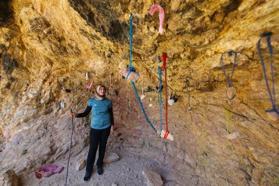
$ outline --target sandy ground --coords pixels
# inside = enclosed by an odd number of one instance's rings
[[[86,170],[77,171],[75,167],[78,157],[73,157],[70,163],[68,185],[74,186],[79,185],[110,186],[116,184],[119,186],[141,186],[146,185],[146,180],[142,173],[145,168],[152,170],[160,174],[162,178],[165,185],[194,185],[198,184],[196,179],[190,179],[190,175],[186,175],[155,160],[145,158],[128,152],[119,154],[121,158],[119,161],[113,162],[104,166],[104,175],[98,175],[96,172],[96,166],[94,167],[94,171],[92,176],[89,182],[84,182],[83,177]],[[21,181],[23,185],[30,186],[50,186],[57,185],[61,186],[65,184],[66,168],[60,173],[47,178],[37,179],[34,174],[34,172],[24,176],[22,176]],[[66,165],[66,161],[54,162],[60,165]]]

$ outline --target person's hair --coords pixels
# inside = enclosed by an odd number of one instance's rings
[[[106,92],[107,88],[103,85],[101,84],[96,87],[96,91],[98,91],[98,89],[103,88],[104,88]]]

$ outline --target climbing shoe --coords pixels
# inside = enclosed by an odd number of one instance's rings
[[[87,172],[86,173],[84,177],[84,181],[89,181],[90,177],[91,177],[91,173]]]
[[[103,168],[104,167],[97,167],[97,173],[100,175],[102,175],[104,171]]]

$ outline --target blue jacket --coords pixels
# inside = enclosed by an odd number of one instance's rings
[[[109,127],[114,124],[113,119],[112,105],[112,101],[106,98],[99,100],[95,98],[90,98],[87,103],[87,106],[84,112],[82,113],[77,114],[76,117],[83,117],[87,116],[90,112],[91,110],[91,128],[96,129],[105,129]]]

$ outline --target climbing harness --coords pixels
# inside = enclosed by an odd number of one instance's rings
[[[149,13],[152,17],[154,14],[154,13],[159,12],[159,33],[162,34],[163,34],[163,25],[165,14],[164,10],[161,6],[157,4],[153,4],[150,8]]]
[[[275,82],[275,75],[273,63],[273,51],[271,43],[271,40],[272,32],[265,32],[260,35],[260,39],[258,40],[257,45],[258,54],[260,58],[260,62],[262,66],[263,74],[265,81],[267,89],[268,94],[270,99],[271,105],[272,103],[272,108],[265,111],[275,120],[279,119],[279,109],[277,108],[276,101]],[[267,73],[266,64],[265,64],[261,49],[261,42],[263,38],[266,38],[267,47],[269,52],[269,60],[268,60],[270,64],[271,82],[271,86],[270,84],[267,77]]]
[[[65,186],[67,186],[68,177],[69,165],[71,154],[72,145],[72,141],[74,129],[74,117],[72,114],[71,120],[72,128],[70,140],[69,157],[68,155],[67,166],[66,173]],[[73,113],[73,111],[71,108],[71,113]]]
[[[232,79],[234,71],[237,65],[237,55],[238,53],[233,50],[228,50],[230,51],[225,52],[221,55],[220,62],[222,69],[223,72],[226,79],[227,85],[227,96],[230,100],[234,98],[235,97],[236,91],[234,87],[233,86]],[[223,59],[225,54],[226,54],[230,57],[234,56],[233,57],[233,65],[232,70],[230,75],[227,74],[226,71],[224,63],[224,59]]]

